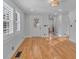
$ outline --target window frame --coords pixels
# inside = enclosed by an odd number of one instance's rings
[[[20,31],[20,15],[19,11],[15,10],[15,22],[16,26],[15,29],[16,27],[16,32]]]
[[[7,23],[8,21],[8,25],[7,26],[6,24],[4,29],[4,24],[3,25],[3,35],[8,35],[13,33],[13,17],[14,9],[9,5],[5,2],[3,2],[3,24],[4,22]],[[5,33],[4,30],[7,31]],[[5,30],[7,29],[8,31]],[[8,26],[8,29],[7,27]]]

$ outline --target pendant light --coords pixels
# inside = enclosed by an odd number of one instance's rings
[[[48,2],[52,5],[50,6],[57,7],[60,5],[60,0],[51,0]]]

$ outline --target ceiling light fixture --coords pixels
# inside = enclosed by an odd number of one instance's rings
[[[51,0],[49,1],[51,5],[51,6],[56,7],[58,7],[60,4],[60,0]]]

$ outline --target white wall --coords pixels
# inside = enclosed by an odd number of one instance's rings
[[[49,20],[49,15],[48,14],[29,14],[28,17],[26,17],[27,20],[26,20],[27,24],[29,27],[26,29],[26,32],[27,32],[27,30],[29,29],[29,33],[28,34],[29,34],[29,36],[48,36],[48,29],[51,26],[52,23],[54,23],[51,20]],[[61,35],[67,34],[67,32],[69,29],[68,29],[68,26],[69,26],[69,20],[67,15],[62,16],[62,19],[60,19],[60,16],[58,16],[55,18],[55,33],[57,33],[57,34],[61,34]],[[34,27],[34,16],[39,18],[40,26],[36,28]],[[44,27],[44,25],[47,25],[47,27]],[[52,16],[52,15],[51,15]],[[28,18],[28,19],[27,18]]]
[[[70,21],[70,25],[72,25],[72,27],[70,27],[70,40],[71,40],[76,43],[76,10],[74,10],[69,13]]]
[[[41,15],[40,14],[29,14],[28,17],[26,17],[26,23],[28,26],[26,26],[26,33],[28,31],[28,36],[42,36],[44,35],[47,36],[48,33],[48,27],[44,27],[44,25],[48,25],[49,24],[48,15],[42,15],[42,14]],[[40,26],[36,28],[34,27],[34,16],[38,17],[39,18]],[[27,15],[26,15],[27,16]]]
[[[7,36],[4,36],[4,42],[3,42],[4,44],[3,44],[4,52],[3,53],[5,54],[3,56],[4,59],[10,59],[11,56],[14,50],[12,50],[12,47],[14,47],[15,50],[16,47],[19,43],[24,38],[25,35],[25,32],[24,31],[26,30],[24,28],[25,28],[25,17],[24,17],[24,13],[11,0],[4,0],[8,4],[13,7],[15,10],[19,11],[21,16],[21,22],[20,23],[21,23],[21,29],[20,29],[21,31],[18,32],[15,32],[12,34]],[[15,28],[14,29],[15,29]],[[15,30],[14,31],[15,31]]]

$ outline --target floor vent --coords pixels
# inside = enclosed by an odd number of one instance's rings
[[[16,58],[21,56],[22,51],[18,51],[15,56]]]

